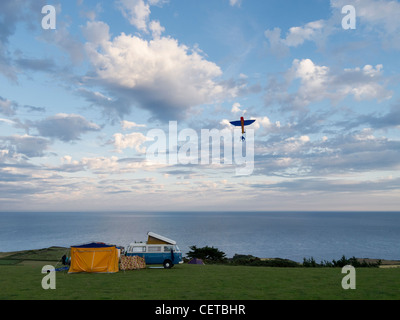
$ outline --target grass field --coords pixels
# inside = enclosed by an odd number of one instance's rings
[[[41,251],[29,251],[1,256],[0,263],[0,300],[28,300],[32,299],[47,300],[129,300],[275,300],[354,300],[369,299],[400,300],[400,269],[362,268],[356,270],[356,290],[343,290],[341,284],[344,276],[339,268],[276,268],[215,265],[178,265],[169,270],[161,269],[149,269],[109,274],[68,274],[64,272],[56,272],[56,290],[44,290],[41,286],[41,281],[45,275],[40,272],[44,265],[55,265],[57,261],[52,261],[54,256],[58,257],[64,249],[54,248]]]

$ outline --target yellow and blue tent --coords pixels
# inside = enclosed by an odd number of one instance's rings
[[[118,250],[115,245],[110,245],[102,243],[90,243],[86,244],[77,246],[71,246],[71,264],[68,273],[79,273],[83,272],[90,273],[115,273],[119,271],[119,261]]]

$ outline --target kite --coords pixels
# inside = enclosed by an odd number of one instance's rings
[[[244,134],[245,136],[245,127],[250,125],[254,123],[257,120],[244,120],[244,116],[243,118],[242,116],[240,121],[233,121],[229,123],[234,126],[241,127],[242,129],[242,141],[244,141],[246,140]]]

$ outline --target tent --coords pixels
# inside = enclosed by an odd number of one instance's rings
[[[204,265],[204,263],[202,259],[194,258],[192,259],[187,263],[189,264],[193,264]]]
[[[71,264],[68,273],[78,273],[82,272],[93,273],[115,273],[119,271],[119,267],[118,248],[114,245],[110,245],[102,243],[90,243],[85,245],[75,246],[71,246]]]

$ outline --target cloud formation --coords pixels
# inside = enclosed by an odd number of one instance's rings
[[[15,115],[15,109],[17,108],[17,104],[16,103],[4,98],[0,96],[0,114],[2,114],[6,116],[11,116]]]
[[[146,147],[142,146],[148,139],[146,136],[141,133],[137,132],[133,132],[135,133],[126,134],[126,135],[119,133],[114,134],[113,137],[113,143],[117,152],[122,154],[122,150],[127,149],[127,148],[134,149],[139,153],[144,154],[146,151]]]
[[[290,48],[295,48],[303,44],[307,41],[313,42],[320,46],[325,44],[329,37],[344,31],[343,30],[341,24],[343,17],[342,8],[348,5],[352,5],[356,10],[356,17],[357,21],[356,28],[364,30],[368,36],[377,35],[385,48],[389,48],[400,49],[400,23],[398,18],[400,14],[400,3],[392,0],[331,0],[330,5],[332,9],[332,14],[329,19],[312,21],[300,26],[290,27],[286,35],[282,37],[282,30],[278,27],[272,29],[267,29],[264,34],[269,43],[269,51],[278,56],[288,54]]]
[[[84,33],[88,40],[86,47],[88,55],[98,82],[102,84],[106,89],[127,101],[133,99],[138,106],[151,112],[154,117],[164,121],[185,118],[187,112],[193,107],[214,102],[223,97],[236,95],[235,89],[229,89],[217,80],[222,75],[222,71],[215,63],[208,61],[197,52],[169,37],[163,37],[148,41],[135,36],[123,33],[111,40],[108,26],[103,22],[89,22],[85,28]],[[122,113],[119,109],[119,114],[125,114],[128,110]]]
[[[94,123],[90,122],[83,117],[79,115],[73,114],[65,114],[61,113],[36,122],[33,125],[39,132],[41,136],[51,138],[58,139],[64,142],[69,142],[73,141],[80,140],[81,135],[87,132],[94,131],[98,131],[102,128]]]
[[[150,16],[151,12],[150,7],[153,6],[161,6],[169,0],[118,0],[117,4],[121,12],[126,19],[141,32],[148,33],[149,28],[151,30],[155,38],[161,34],[166,29],[160,25],[159,21],[150,21]]]
[[[397,49],[400,49],[399,39],[400,23],[398,18],[400,15],[400,4],[398,1],[388,0],[331,0],[331,7],[339,10],[346,5],[353,5],[356,9],[357,19],[359,19],[358,28],[364,28],[371,33],[378,34],[381,38],[385,46]]]
[[[303,26],[293,27],[290,28],[286,35],[286,38],[281,38],[282,30],[277,27],[271,30],[267,30],[263,33],[269,42],[271,52],[277,55],[281,54],[286,55],[288,52],[288,48],[293,47],[297,47],[301,45],[307,41],[313,41],[317,42],[322,38],[327,36],[326,33],[327,22],[323,20],[316,20],[318,21],[309,22]]]
[[[40,17],[41,9],[44,4],[44,0],[17,0],[13,1],[0,1],[0,73],[10,80],[17,83],[18,77],[16,70],[13,66],[13,54],[10,53],[9,46],[9,39],[15,32],[18,24],[22,22],[29,26],[30,28],[34,28],[32,21],[38,21]]]
[[[334,70],[326,66],[320,66],[316,64],[310,59],[304,59],[302,60],[294,59],[291,68],[285,73],[283,83],[275,78],[271,78],[267,88],[266,103],[269,104],[276,102],[280,103],[285,108],[302,108],[308,106],[313,103],[327,99],[334,103],[341,101],[351,95],[356,101],[371,100],[376,100],[380,102],[391,98],[393,94],[391,91],[385,88],[385,81],[383,77],[383,65],[378,65],[374,67],[370,65],[366,65],[362,68],[358,67],[352,69]],[[297,80],[301,82],[293,93],[293,86]]]
[[[0,208],[14,208],[17,203],[22,210],[36,208],[49,210],[63,208],[82,210],[83,202],[91,210],[120,207],[152,209],[202,208],[236,210],[251,197],[253,209],[286,209],[298,209],[299,202],[306,209],[336,208],[343,198],[349,201],[340,208],[381,209],[381,203],[390,200],[389,209],[398,208],[400,157],[400,110],[397,74],[400,26],[400,6],[397,0],[333,0],[327,5],[317,1],[296,6],[302,12],[288,12],[286,5],[261,1],[252,3],[239,0],[210,1],[206,3],[186,2],[159,0],[136,0],[98,1],[94,4],[83,0],[57,3],[57,30],[40,30],[41,7],[45,0],[0,1],[0,79],[3,90],[0,97]],[[146,159],[145,153],[150,144],[145,131],[155,129],[168,130],[164,122],[179,120],[179,130],[187,126],[200,133],[201,129],[224,128],[242,116],[258,120],[251,127],[255,132],[255,169],[252,177],[234,177],[234,165],[158,164]],[[345,31],[341,27],[343,5],[355,5],[357,12],[357,29]],[[261,13],[272,9],[286,13],[278,19],[266,19]],[[212,156],[224,156],[222,148]],[[266,55],[268,49],[280,59]],[[178,141],[178,147],[185,146],[185,141]],[[166,151],[169,157],[174,149]]]
[[[32,136],[26,134],[24,135],[16,135],[0,137],[0,149],[2,153],[3,157],[17,159],[18,153],[28,158],[40,157],[44,156],[45,152],[48,148],[51,142],[45,138]]]
[[[241,5],[242,0],[229,0],[231,6],[235,6],[240,7]]]
[[[363,129],[348,133],[344,133],[335,135],[325,136],[320,139],[312,139],[308,136],[296,136],[284,139],[275,140],[273,136],[267,141],[258,144],[256,155],[256,173],[269,176],[290,177],[328,177],[332,178],[346,174],[352,174],[396,170],[400,169],[400,142],[383,137],[378,137],[372,129]]]

